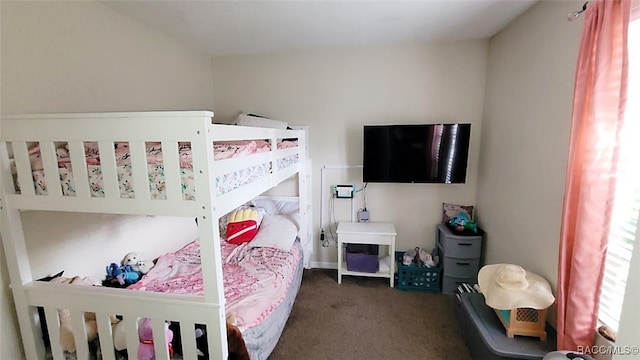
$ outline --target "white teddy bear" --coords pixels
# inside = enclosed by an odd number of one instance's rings
[[[154,265],[153,262],[147,260],[141,259],[143,260],[139,260],[137,265],[132,267],[135,271],[136,267],[138,272],[139,271],[143,275],[148,273]]]
[[[121,265],[126,266],[128,265],[131,266],[137,265],[138,261],[142,259],[142,255],[136,252],[130,252],[125,255],[121,262]]]
[[[127,254],[122,260],[120,265],[126,266],[130,266],[132,270],[138,272],[142,275],[146,274],[155,265],[150,261],[146,260],[140,253],[135,252],[131,252]]]

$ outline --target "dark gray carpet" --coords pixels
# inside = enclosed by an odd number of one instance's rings
[[[455,319],[453,297],[449,295],[402,291],[390,288],[388,279],[344,276],[341,285],[337,285],[337,270],[312,269],[304,271],[301,288],[282,335],[269,360],[296,359],[453,359],[458,360],[471,359],[460,333]]]

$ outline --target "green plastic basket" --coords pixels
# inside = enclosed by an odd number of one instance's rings
[[[396,276],[395,287],[400,290],[430,292],[437,293],[441,292],[440,284],[442,267],[427,267],[407,266],[402,263],[404,251],[395,251],[395,261],[398,269]]]

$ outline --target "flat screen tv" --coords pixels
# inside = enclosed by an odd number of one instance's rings
[[[465,183],[470,139],[471,124],[408,124],[406,125],[378,125],[364,126],[363,157],[363,182],[400,183]]]

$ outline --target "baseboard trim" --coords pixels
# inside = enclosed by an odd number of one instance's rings
[[[311,264],[311,268],[328,269],[337,269],[337,263],[327,262],[313,262],[312,260]]]

